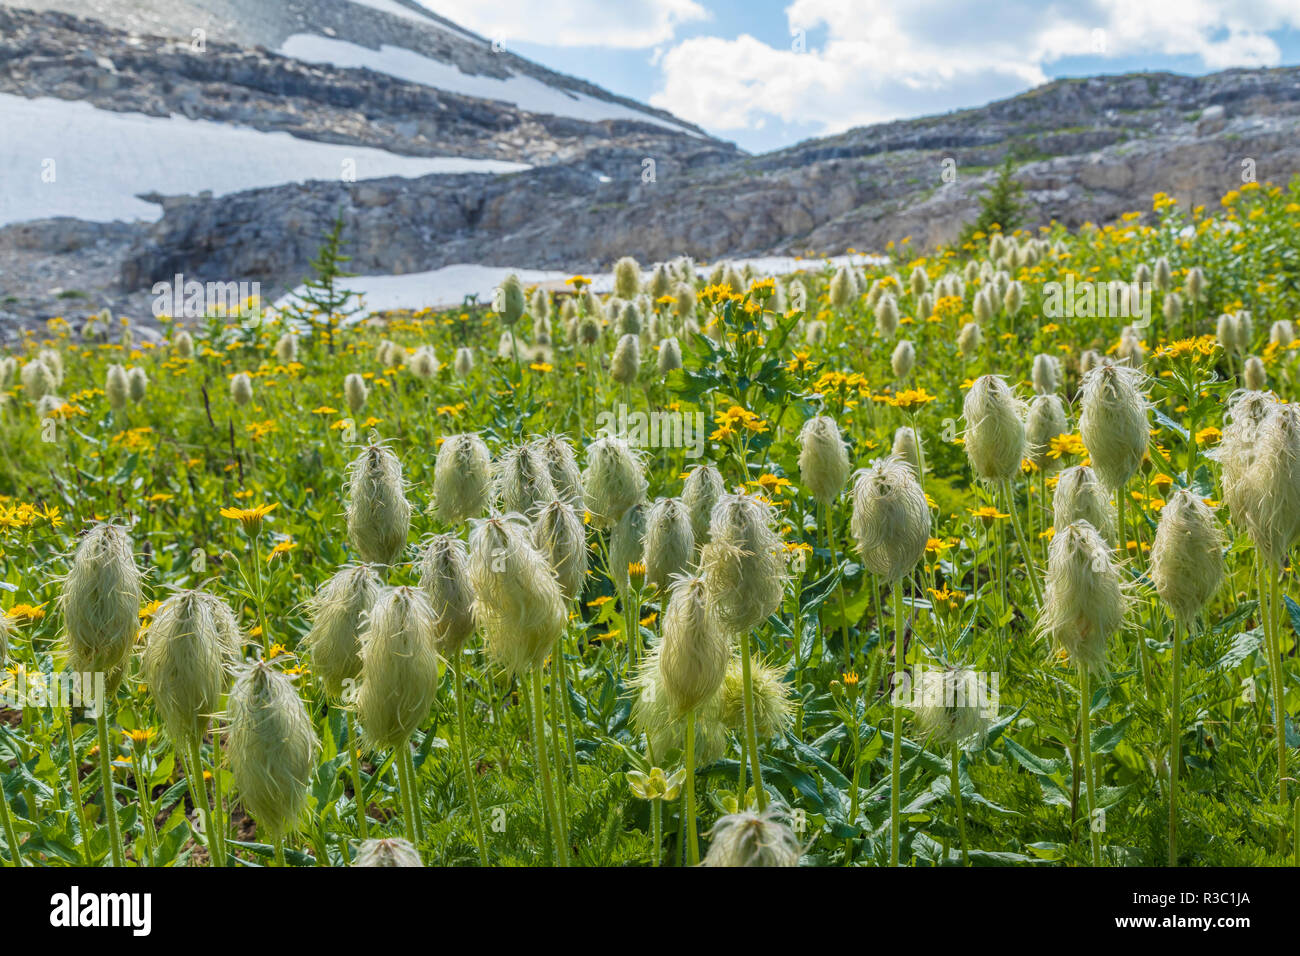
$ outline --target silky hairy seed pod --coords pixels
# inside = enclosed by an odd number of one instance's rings
[[[896,331],[899,323],[899,312],[896,300],[892,293],[884,293],[875,307],[875,318],[877,331],[884,338],[892,338]]]
[[[1053,523],[1055,528],[1063,528],[1078,521],[1085,521],[1107,541],[1115,541],[1115,512],[1110,503],[1109,494],[1092,469],[1084,464],[1065,468],[1059,477],[1053,496]]]
[[[236,677],[227,702],[229,757],[239,800],[256,822],[260,836],[276,838],[297,829],[306,805],[320,743],[301,699],[290,678],[271,669],[265,662],[258,662],[245,669]]]
[[[1180,624],[1189,625],[1218,589],[1224,577],[1223,538],[1213,511],[1201,497],[1185,488],[1174,494],[1162,509],[1150,553],[1150,576],[1157,592]]]
[[[1185,282],[1185,291],[1189,299],[1194,303],[1200,301],[1204,295],[1206,286],[1204,272],[1200,267],[1192,267],[1188,272]]]
[[[1167,258],[1162,256],[1154,263],[1153,278],[1153,282],[1157,290],[1161,291],[1165,291],[1171,288],[1172,284],[1172,271]]]
[[[478,516],[487,510],[490,500],[490,455],[482,438],[476,432],[446,436],[437,454],[433,487],[433,511],[438,520],[448,525],[454,525],[469,518]]]
[[[529,441],[510,446],[503,450],[494,468],[494,491],[501,501],[505,512],[516,512],[530,517],[544,504],[557,496],[546,457],[537,443]]]
[[[1032,367],[1032,380],[1035,391],[1039,394],[1055,393],[1060,385],[1060,362],[1056,357],[1043,353],[1035,356]]]
[[[369,563],[391,565],[399,560],[405,548],[410,521],[410,506],[406,498],[400,461],[392,451],[381,445],[372,445],[363,450],[349,466],[348,483],[347,525],[350,541],[363,560]]]
[[[357,373],[349,373],[344,379],[344,396],[350,411],[355,414],[363,408],[368,398],[369,389],[363,377]]]
[[[840,311],[848,309],[854,299],[855,287],[852,276],[847,266],[841,266],[835,273],[831,280],[829,288],[829,294],[832,307]]]
[[[109,686],[115,689],[131,651],[138,630],[141,595],[141,576],[133,557],[131,540],[123,528],[105,523],[94,524],[77,546],[59,598],[67,639],[69,668],[76,673],[104,673]]]
[[[179,358],[187,360],[192,359],[194,352],[194,344],[192,336],[187,330],[181,329],[174,336],[172,340],[172,349]]]
[[[65,370],[62,355],[57,349],[49,348],[44,348],[39,351],[37,358],[47,367],[51,374],[56,387],[62,386],[64,380]]]
[[[806,323],[804,327],[804,336],[809,345],[816,347],[823,345],[827,338],[827,326],[825,322],[820,320],[813,320]]]
[[[1291,320],[1281,319],[1272,323],[1270,330],[1270,343],[1281,347],[1285,347],[1291,344],[1295,338],[1294,326]]]
[[[750,666],[755,721],[757,736],[764,740],[784,734],[792,724],[794,710],[790,686],[783,679],[783,670],[754,655],[751,659]],[[719,694],[719,717],[726,726],[736,732],[745,732],[743,661],[738,652],[731,655]]]
[[[915,364],[915,349],[913,343],[909,340],[900,340],[896,346],[891,357],[891,368],[896,378],[901,380],[907,378],[911,373]]]
[[[1247,310],[1241,310],[1234,314],[1234,338],[1237,349],[1243,352],[1248,351],[1252,346],[1254,331],[1252,313]]]
[[[973,305],[973,316],[976,323],[980,325],[988,324],[992,320],[994,310],[992,305],[991,292],[988,288],[982,288],[976,294]]]
[[[1023,289],[1019,281],[1012,281],[1009,285],[1003,297],[1004,309],[1009,316],[1015,316],[1020,310],[1023,305],[1024,299]]]
[[[583,501],[582,473],[577,463],[573,445],[567,437],[560,433],[551,433],[538,443],[542,454],[545,460],[556,495],[562,500],[579,508]]]
[[[694,286],[686,282],[681,282],[674,288],[675,310],[679,318],[683,319],[694,316],[697,302],[697,298]]]
[[[229,660],[228,649],[224,644],[218,614],[223,602],[199,591],[179,591],[162,602],[151,620],[142,660],[142,671],[164,726],[173,742],[183,747],[195,743],[201,738],[210,718],[217,713],[225,686]]]
[[[312,672],[323,682],[329,695],[337,700],[342,695],[345,683],[358,677],[361,668],[360,637],[365,616],[373,606],[380,592],[381,582],[377,574],[367,565],[343,567],[333,575],[315,592],[308,605],[312,626],[303,643],[310,655]]]
[[[803,847],[789,825],[785,811],[773,802],[761,813],[742,811],[720,817],[710,831],[711,845],[701,865],[708,867],[797,867],[803,852]]]
[[[962,326],[957,341],[959,352],[965,357],[969,357],[980,349],[983,339],[981,327],[977,322],[970,322]]]
[[[708,540],[709,526],[713,510],[718,500],[725,492],[725,485],[721,476],[715,467],[709,464],[702,464],[693,469],[684,481],[682,499],[690,513],[693,533],[697,546],[701,546]]]
[[[1169,292],[1166,296],[1163,305],[1163,314],[1167,322],[1171,326],[1181,320],[1183,310],[1183,305],[1181,297],[1177,292]]]
[[[917,298],[917,308],[916,312],[918,316],[923,316],[927,317],[934,314],[934,298],[931,293],[927,292]]]
[[[1090,348],[1081,353],[1079,361],[1079,372],[1081,377],[1085,376],[1093,369],[1101,365],[1103,360],[1099,352]]]
[[[545,558],[555,574],[557,582],[566,601],[572,601],[581,596],[588,568],[588,551],[583,522],[572,501],[554,499],[544,507],[533,525],[532,534],[534,546]]]
[[[1244,390],[1233,393],[1228,400],[1221,441],[1212,454],[1220,461],[1222,468],[1223,499],[1235,523],[1243,524],[1249,504],[1249,490],[1243,482],[1256,457],[1259,430],[1278,400],[1271,393]]]
[[[672,371],[683,367],[681,351],[676,336],[663,339],[660,344],[658,355],[658,370],[661,375],[666,375]]]
[[[361,638],[362,652],[361,683],[357,698],[357,712],[367,742],[372,749],[388,749],[403,745],[428,715],[436,697],[439,679],[439,663],[435,644],[436,618],[427,598],[418,588],[398,587],[382,591],[367,619],[367,627]]]
[[[55,394],[46,394],[36,404],[37,417],[41,419],[49,419],[57,417],[65,402],[63,398]],[[9,396],[0,393],[0,410],[4,407],[8,400]]]
[[[1000,376],[985,375],[977,379],[967,393],[963,403],[963,415],[966,421],[965,450],[973,471],[978,478],[990,481],[1010,480],[1018,476],[1025,449],[1024,405]]]
[[[968,749],[979,744],[990,728],[993,715],[989,713],[991,707],[989,690],[977,672],[969,668],[952,666],[943,668],[924,668],[913,688],[911,708],[919,732],[943,752],[954,746]]]
[[[122,411],[126,406],[129,399],[129,383],[125,368],[119,364],[113,364],[108,367],[105,382],[105,394],[111,408],[115,411]]]
[[[663,637],[658,649],[662,686],[676,715],[681,715],[698,709],[717,693],[725,677],[729,655],[729,642],[708,599],[707,584],[702,576],[675,576],[663,620]]]
[[[777,609],[783,595],[787,569],[780,538],[773,527],[773,513],[771,507],[755,497],[744,494],[724,494],[719,499],[711,515],[708,543],[702,549],[700,564],[709,587],[710,600],[722,624],[729,634],[740,634],[756,627]]]
[[[1053,393],[1037,394],[1030,402],[1026,422],[1026,454],[1029,460],[1040,469],[1050,471],[1059,466],[1060,459],[1049,456],[1052,439],[1069,431],[1064,405],[1060,397]]]
[[[649,283],[649,294],[656,300],[670,293],[672,280],[668,267],[663,263],[657,263],[653,269]]]
[[[916,474],[904,460],[892,456],[874,461],[867,469],[859,471],[853,490],[852,532],[865,565],[871,573],[879,575],[889,584],[897,581],[910,572],[922,555],[930,535],[931,523],[928,505]]]
[[[517,675],[542,664],[565,628],[566,620],[563,596],[555,574],[528,539],[527,526],[507,516],[489,518],[476,523],[470,535],[470,580],[475,593],[475,617],[483,634],[489,655],[512,675]]]
[[[423,867],[419,854],[415,847],[405,838],[395,838],[371,839],[362,842],[358,847],[352,866],[357,867]]]
[[[1260,391],[1266,388],[1268,379],[1264,364],[1258,356],[1250,356],[1245,363],[1243,371],[1244,386],[1249,390]]]
[[[238,406],[242,406],[251,402],[253,395],[251,376],[246,372],[241,372],[234,375],[230,381],[230,389],[232,401]]]
[[[900,426],[895,432],[891,450],[893,456],[903,460],[919,477],[921,466],[920,449],[917,436],[913,428],[909,426]]]
[[[640,312],[634,302],[626,302],[619,312],[617,329],[620,336],[630,335],[639,336],[642,331],[642,321]]]
[[[278,362],[284,365],[291,364],[297,360],[297,337],[292,333],[284,333],[278,339],[275,346],[275,355]]]
[[[496,307],[502,322],[509,327],[516,324],[525,311],[526,306],[524,289],[517,275],[512,273],[505,278],[498,291],[498,299]]]
[[[624,439],[616,436],[605,436],[594,441],[586,450],[587,467],[582,476],[586,509],[591,514],[591,524],[598,529],[610,529],[630,507],[644,501],[648,486],[641,461]]]
[[[127,375],[128,393],[130,400],[138,404],[143,401],[146,396],[148,387],[148,379],[144,369],[140,367],[133,367]]]
[[[580,344],[589,347],[593,346],[599,341],[601,334],[601,322],[593,315],[584,315],[578,324],[576,337]]]
[[[440,363],[434,350],[431,346],[426,345],[418,348],[409,361],[408,366],[413,374],[420,379],[431,379],[439,371]]]
[[[456,350],[453,367],[454,372],[459,379],[464,379],[468,377],[474,368],[474,362],[473,351],[467,347],[461,347]]]
[[[1092,466],[1105,486],[1113,491],[1123,487],[1140,466],[1149,444],[1148,404],[1138,387],[1143,375],[1137,370],[1104,362],[1085,376],[1082,383],[1082,411],[1079,424],[1081,437],[1090,454]]]
[[[684,750],[685,734],[685,717],[677,708],[665,685],[661,657],[663,645],[660,640],[649,648],[632,682],[635,695],[632,701],[631,722],[638,732],[645,734],[650,747],[657,756]],[[720,688],[699,707],[696,716],[695,752],[697,765],[706,765],[722,757],[728,748],[728,728],[721,720],[721,692]]]
[[[1219,316],[1216,325],[1216,337],[1221,347],[1228,352],[1234,351],[1237,347],[1236,336],[1236,325],[1234,317],[1230,314],[1224,313]]]
[[[551,303],[549,294],[545,289],[539,286],[534,291],[530,301],[530,309],[535,321],[534,330],[538,329],[537,323],[543,323],[548,330],[551,313]]]
[[[434,614],[435,624],[435,643],[439,652],[448,660],[458,660],[463,645],[473,632],[475,625],[473,613],[473,592],[469,579],[469,564],[468,551],[464,542],[453,534],[433,535],[423,552],[420,561],[420,585],[427,597]]]
[[[637,335],[628,333],[624,335],[619,339],[611,361],[610,376],[614,382],[625,385],[630,385],[636,382],[640,367],[640,347]]]
[[[646,513],[643,551],[646,568],[646,583],[666,592],[673,577],[687,573],[692,565],[695,552],[695,539],[689,510],[681,498],[659,498]]]
[[[1300,530],[1300,405],[1276,403],[1269,408],[1267,416],[1259,427],[1254,458],[1241,481],[1238,498],[1248,530],[1259,552],[1275,569],[1282,566]]]
[[[929,287],[929,278],[924,269],[920,266],[916,266],[911,273],[909,280],[909,287],[914,297],[918,297],[926,292]]]
[[[609,559],[611,580],[620,596],[626,597],[630,587],[629,565],[645,563],[645,537],[647,508],[642,504],[636,504],[626,510],[610,532]]]
[[[636,259],[629,256],[625,256],[616,262],[614,268],[614,294],[621,299],[632,299],[640,292],[641,280],[641,268]]]
[[[391,340],[386,339],[381,341],[376,350],[376,360],[379,365],[384,368],[394,367],[402,364],[402,358],[404,354],[404,350]]]
[[[799,460],[801,480],[818,504],[828,506],[836,500],[843,490],[851,468],[847,450],[840,431],[834,420],[828,416],[817,416],[805,422],[799,434],[800,455]]]
[[[1091,672],[1105,672],[1106,641],[1121,627],[1126,609],[1126,600],[1112,551],[1092,525],[1085,521],[1077,521],[1063,527],[1058,527],[1050,545],[1044,600],[1037,623],[1037,632],[1049,638],[1055,647],[1066,652],[1077,668]]]
[[[13,385],[19,373],[19,367],[17,359],[13,356],[4,356],[0,361],[0,390],[7,390]]]

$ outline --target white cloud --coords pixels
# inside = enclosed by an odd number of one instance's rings
[[[975,105],[1022,91],[1047,80],[1046,67],[1059,60],[1077,57],[1125,58],[1145,54],[1197,56],[1208,69],[1277,65],[1282,54],[1267,32],[1300,25],[1300,5],[1294,0],[1009,0],[996,4],[958,0],[795,0],[785,10],[792,44],[777,48],[745,34],[733,39],[694,36],[672,47],[660,58],[664,86],[650,103],[714,130],[754,129],[764,118],[818,125],[828,134],[857,125]],[[805,31],[800,52],[796,31]],[[826,37],[816,48],[809,38]]]
[[[595,46],[642,49],[673,40],[676,25],[709,19],[708,10],[694,0],[535,0],[420,0],[426,7],[458,24],[492,39],[560,46]]]

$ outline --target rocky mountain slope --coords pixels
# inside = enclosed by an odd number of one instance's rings
[[[379,274],[420,272],[458,263],[597,270],[622,253],[652,261],[685,252],[705,261],[730,256],[874,249],[906,234],[925,247],[952,238],[974,214],[991,170],[1010,155],[1027,190],[1031,222],[1105,222],[1130,209],[1146,209],[1157,190],[1191,203],[1210,203],[1242,182],[1244,161],[1259,179],[1284,182],[1300,171],[1300,69],[1234,70],[1199,78],[1146,74],[1059,81],[979,109],[861,128],[753,157],[668,116],[521,60],[402,0],[141,0],[129,5],[101,0],[20,0],[55,12],[32,13],[0,6],[0,96],[59,97],[113,110],[215,122],[406,157],[451,157],[527,164],[520,172],[465,172],[292,182],[215,195],[155,196],[162,209],[156,222],[92,224],[68,219],[0,227],[0,315],[74,314],[81,303],[147,312],[149,286],[176,274],[211,281],[258,281],[273,294],[297,284],[329,223],[343,212],[354,272]],[[194,28],[206,30],[206,51],[196,56],[186,39]],[[346,62],[341,66],[271,52],[273,47]]]

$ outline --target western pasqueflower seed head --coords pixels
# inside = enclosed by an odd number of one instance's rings
[[[397,587],[383,590],[367,618],[367,626],[361,638],[361,682],[356,704],[365,739],[373,749],[388,749],[404,745],[414,731],[428,715],[436,696],[439,677],[438,655],[435,644],[436,617],[424,592],[417,588]]]
[[[365,448],[349,466],[347,488],[347,523],[349,539],[364,562],[391,566],[399,560],[405,548],[410,522],[410,505],[406,498],[400,461],[390,449],[377,444]]]

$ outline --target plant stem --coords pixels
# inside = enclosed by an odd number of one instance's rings
[[[2,788],[4,783],[0,782],[0,823],[3,827],[9,850],[10,860],[10,865],[19,868],[24,866],[20,851],[20,846],[17,833],[12,818],[7,795]]]
[[[852,659],[853,655],[849,635],[849,625],[844,594],[843,580],[841,576],[836,584],[841,617],[841,630],[844,647],[845,669],[846,673],[852,669]],[[823,506],[827,538],[827,544],[832,565],[838,570],[838,557],[831,510],[829,506]]]
[[[899,702],[899,696],[903,674],[903,638],[904,634],[902,590],[903,586],[901,578],[893,584],[893,606],[895,630],[894,651],[894,678],[891,694],[892,702],[890,851],[890,866],[899,867],[900,821],[901,806],[900,795],[901,739],[902,708]]]
[[[422,816],[417,779],[410,748],[409,742],[402,746],[399,752],[399,756],[402,761],[409,786],[409,796],[412,818],[414,824],[415,840],[417,846],[424,843],[424,834]]]
[[[399,797],[401,801],[406,835],[409,842],[418,847],[418,841],[412,799],[413,782],[407,777],[406,762],[402,755],[409,745],[409,741],[404,740],[398,746],[394,762],[398,778]]]
[[[192,802],[200,812],[206,837],[210,866],[217,867],[223,866],[224,862],[221,858],[220,843],[216,839],[211,810],[203,775],[198,739],[188,742],[189,788]]]
[[[351,709],[345,709],[347,740],[354,791],[354,800],[359,833],[362,840],[368,839],[368,817],[366,803],[362,783],[358,750],[358,742]]]
[[[1287,804],[1287,753],[1285,719],[1285,682],[1281,654],[1281,622],[1280,618],[1281,600],[1279,592],[1278,573],[1269,568],[1269,611],[1272,624],[1273,639],[1271,649],[1274,689],[1274,697],[1279,779],[1279,799],[1282,806]]]
[[[459,742],[462,761],[462,768],[466,778],[466,783],[478,845],[480,864],[485,867],[489,866],[486,838],[477,794],[475,776],[469,753],[466,713],[464,700],[465,688],[461,665],[454,669]]]
[[[113,867],[125,867],[125,860],[117,814],[107,726],[106,702],[101,701],[96,721],[98,734],[98,742],[101,783],[106,818],[108,823],[111,859]]]
[[[1169,866],[1177,867],[1177,807],[1178,781],[1181,759],[1181,728],[1180,717],[1181,695],[1181,648],[1179,623],[1176,619],[1173,626],[1173,661],[1170,732],[1170,753]]]
[[[158,846],[153,807],[150,797],[150,788],[145,767],[145,757],[148,756],[147,745],[136,745],[133,750],[135,778],[141,807],[141,815],[143,819],[146,845],[150,866],[158,866]]]
[[[957,819],[960,841],[963,866],[969,866],[968,848],[962,789],[960,783],[959,768],[960,748],[954,743],[951,749],[951,787],[955,803],[955,812]]]
[[[1088,670],[1080,666],[1079,671],[1081,747],[1083,753],[1086,796],[1088,815],[1087,823],[1089,832],[1093,864],[1094,868],[1101,866],[1100,851],[1100,839],[1095,826],[1094,816],[1096,807],[1095,802],[1090,723],[1091,698],[1090,677]]]
[[[535,747],[545,809],[551,828],[557,866],[567,867],[569,863],[568,855],[569,851],[567,835],[561,829],[546,750],[547,746],[542,702],[543,692],[542,674],[540,668],[536,667],[532,669],[532,700]]]
[[[1028,545],[1023,531],[1012,491],[1011,482],[1007,480],[1002,482],[1006,505],[1017,541],[1025,566],[1026,575],[1029,580],[1034,596],[1036,609],[1041,607],[1043,600],[1041,587],[1033,554]]]
[[[685,825],[688,843],[688,861],[691,866],[699,865],[700,860],[696,819],[695,779],[695,745],[696,711],[692,710],[686,715],[685,746],[686,792],[685,815]]]
[[[84,865],[91,865],[89,850],[90,833],[81,794],[79,776],[79,763],[77,759],[73,728],[69,708],[63,707],[62,711],[65,734],[67,739],[69,754],[70,788],[79,824],[82,856]]]
[[[743,702],[746,742],[758,807],[760,813],[766,809],[767,798],[762,778],[757,739],[756,719],[754,709],[752,671],[749,634],[747,630],[741,636]]]

